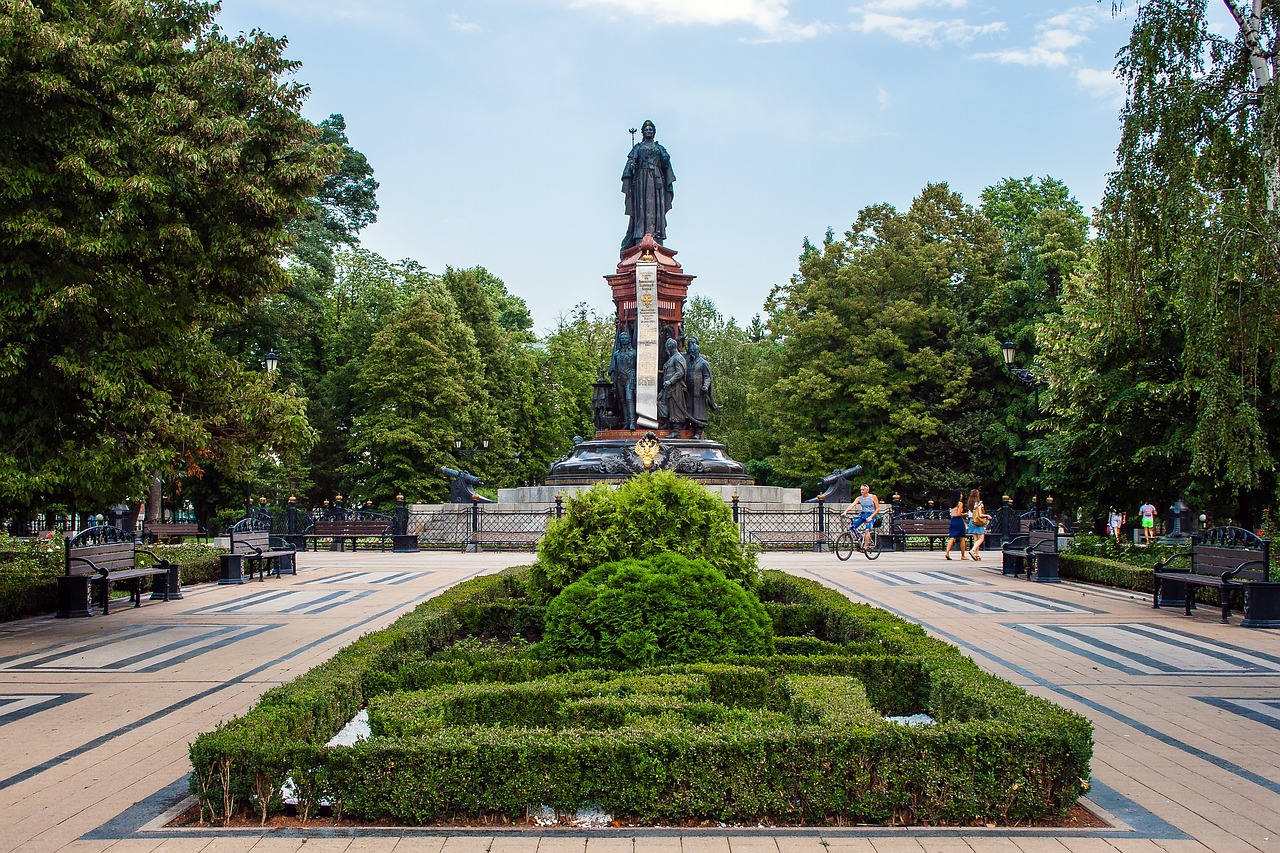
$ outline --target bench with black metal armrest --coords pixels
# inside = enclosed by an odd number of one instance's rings
[[[1027,533],[1014,536],[1002,544],[1002,574],[1018,576],[1025,573],[1027,580],[1031,580],[1034,570],[1036,583],[1060,583],[1059,568],[1060,547],[1058,542],[1063,535],[1053,525],[1048,529],[1031,530]]]
[[[278,577],[285,573],[296,575],[296,549],[282,538],[264,531],[246,532],[238,532],[233,529],[230,534],[230,556],[240,558],[244,565],[250,580],[257,569],[260,581],[264,581],[267,574],[273,574]]]
[[[118,584],[126,585],[134,607],[140,607],[143,579],[151,578],[151,599],[168,601],[172,597],[181,597],[178,591],[178,566],[145,549],[139,549],[131,534],[124,534],[116,529],[89,528],[74,538],[65,541],[65,575],[59,578],[59,603],[58,616],[63,618],[92,616],[93,592],[96,587],[103,615],[109,615],[112,587]],[[138,555],[149,556],[157,562],[150,565],[138,565]]]
[[[1175,553],[1154,566],[1153,608],[1175,603],[1181,598],[1185,615],[1190,616],[1194,605],[1194,593],[1188,586],[1218,587],[1222,624],[1229,624],[1231,590],[1241,590],[1244,594],[1244,617],[1241,623],[1243,627],[1280,628],[1280,582],[1270,581],[1269,542],[1242,528],[1218,527],[1195,534],[1189,548]]]

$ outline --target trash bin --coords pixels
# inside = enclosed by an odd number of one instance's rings
[[[243,573],[243,554],[226,554],[220,556],[220,574],[219,585],[245,584]]]

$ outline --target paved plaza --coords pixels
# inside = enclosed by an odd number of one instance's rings
[[[0,853],[13,850],[136,853],[155,851],[445,851],[619,853],[680,850],[684,853],[1000,851],[1277,851],[1280,839],[1280,632],[1219,625],[1210,606],[1188,620],[1178,611],[1153,611],[1140,595],[1072,583],[1040,584],[1000,576],[997,552],[980,563],[943,559],[941,552],[918,551],[839,563],[831,554],[764,554],[761,564],[814,579],[908,618],[957,646],[983,667],[1092,719],[1097,734],[1089,807],[1110,825],[1086,829],[861,827],[799,830],[766,828],[537,830],[335,829],[320,818],[304,829],[165,828],[186,794],[187,746],[197,734],[249,708],[263,691],[308,670],[360,635],[384,627],[407,610],[461,580],[532,560],[532,554],[389,553],[363,552],[300,554],[298,575],[237,586],[187,587],[183,601],[147,603],[90,619],[58,620],[49,616],[0,625]]]

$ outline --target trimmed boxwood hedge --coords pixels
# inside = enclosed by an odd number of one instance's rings
[[[565,814],[591,804],[624,819],[673,822],[688,819],[731,821],[921,823],[1022,822],[1062,815],[1087,787],[1093,735],[1089,721],[983,671],[955,649],[892,614],[853,602],[813,582],[767,571],[760,587],[776,625],[805,626],[806,636],[777,639],[778,653],[620,672],[589,659],[538,660],[529,656],[527,643],[468,640],[458,614],[486,612],[486,605],[521,600],[527,576],[523,569],[470,580],[417,607],[384,630],[364,636],[297,680],[268,691],[251,711],[199,736],[191,746],[191,785],[206,819],[221,820],[244,808],[264,817],[280,807],[280,787],[291,777],[305,817],[323,797],[347,815],[417,824],[468,816],[503,815],[519,821],[530,807],[551,806]],[[375,736],[350,748],[324,744],[364,706],[369,708]],[[882,715],[918,713],[933,715],[936,725],[909,727],[885,721]]]

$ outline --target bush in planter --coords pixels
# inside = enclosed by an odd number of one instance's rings
[[[563,590],[547,607],[545,635],[538,652],[549,657],[590,657],[624,668],[652,665],[656,663],[710,661],[729,654],[758,654],[772,651],[772,621],[758,600],[704,560],[691,560],[675,553],[665,553],[643,560],[626,560],[600,566]]]
[[[530,592],[544,603],[595,567],[625,559],[642,558],[669,552],[705,561],[748,590],[759,584],[755,556],[741,547],[738,528],[723,500],[697,483],[665,470],[633,477],[614,490],[603,484],[568,500],[564,517],[552,523],[538,546],[538,560],[530,572]]]
[[[230,721],[192,743],[192,788],[210,819],[223,818],[228,807],[272,808],[280,763],[290,763],[292,778],[352,816],[422,823],[468,815],[523,817],[529,804],[546,804],[568,812],[591,803],[617,815],[667,822],[678,820],[889,822],[1022,822],[1064,813],[1086,788],[1092,747],[1089,721],[988,673],[914,624],[846,598],[814,582],[770,571],[761,587],[775,604],[819,608],[821,618],[797,620],[812,636],[785,645],[787,654],[734,656],[711,664],[678,664],[629,672],[606,671],[588,658],[529,661],[521,649],[468,640],[460,632],[459,609],[504,600],[516,585],[494,575],[473,579],[419,606],[388,628],[361,638],[330,660],[292,682],[270,690],[245,717]],[[398,733],[336,749],[322,746],[343,721],[367,702],[375,726]],[[878,716],[925,711],[939,721],[936,726],[904,727]],[[517,693],[535,715],[522,721],[502,720]],[[417,695],[387,693],[394,683],[417,680],[428,690]],[[463,725],[442,726],[445,712]],[[403,665],[421,672],[406,680]]]

